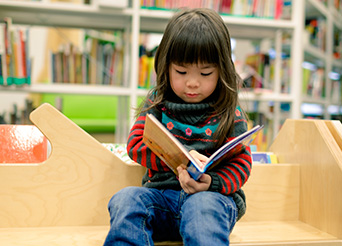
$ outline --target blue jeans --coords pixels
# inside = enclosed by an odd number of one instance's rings
[[[153,241],[158,241],[165,240],[172,241],[174,240],[183,241],[184,245],[206,245],[225,246],[229,245],[229,236],[236,222],[237,214],[237,208],[235,203],[230,196],[225,196],[216,192],[205,191],[190,195],[186,194],[183,190],[179,191],[171,190],[160,190],[151,188],[139,187],[126,187],[113,196],[108,205],[110,216],[111,227],[104,244],[105,246],[120,245],[154,245]]]

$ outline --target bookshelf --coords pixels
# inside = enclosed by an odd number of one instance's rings
[[[299,100],[301,104],[305,104],[307,106],[311,104],[316,109],[321,112],[317,117],[326,119],[330,119],[337,115],[341,116],[342,94],[342,61],[341,56],[342,48],[342,16],[341,1],[329,1],[306,0],[305,5],[305,24],[303,38],[303,62],[306,64],[302,71],[302,78],[303,88],[302,95]],[[313,29],[312,23],[317,25],[318,29]],[[334,110],[329,109],[334,108]]]
[[[296,119],[302,118],[301,105],[306,102],[313,102],[323,104],[326,108],[332,103],[328,97],[323,99],[308,97],[302,94],[302,62],[309,59],[324,61],[327,91],[331,90],[328,71],[342,69],[341,59],[332,59],[333,49],[332,33],[341,31],[341,10],[337,11],[333,6],[333,1],[329,1],[327,6],[316,0],[292,0],[291,15],[289,19],[277,19],[234,16],[225,14],[221,16],[228,25],[232,37],[238,39],[247,39],[255,41],[270,39],[276,54],[274,61],[274,82],[272,91],[252,90],[240,92],[242,101],[251,102],[274,102],[274,110],[271,115],[273,123],[273,137],[277,133],[285,117]],[[0,18],[11,16],[14,24],[51,26],[113,30],[119,29],[129,34],[127,53],[127,86],[89,85],[57,84],[42,84],[34,80],[31,85],[17,88],[13,87],[0,87],[0,93],[59,93],[120,96],[127,98],[122,101],[135,108],[140,96],[146,95],[146,90],[138,88],[139,64],[139,35],[144,32],[153,32],[162,33],[173,12],[161,9],[155,9],[141,8],[139,0],[127,1],[127,7],[101,6],[100,1],[95,0],[88,4],[53,3],[45,0],[41,2],[1,0],[0,5]],[[305,18],[309,15],[323,15],[327,21],[327,46],[324,52],[310,45],[303,44]],[[282,57],[279,55],[284,52],[288,52],[291,59],[290,93],[282,93],[281,88],[281,81]],[[287,103],[291,104],[289,113],[284,115],[281,109],[281,103]],[[289,51],[283,43],[284,33],[290,33]],[[134,112],[132,108],[128,118],[129,125],[131,125]],[[334,104],[341,105],[341,99],[334,100]],[[125,133],[120,141],[125,141]],[[325,117],[330,118],[326,112]],[[122,124],[128,124],[125,120]],[[123,127],[118,129],[128,129]]]

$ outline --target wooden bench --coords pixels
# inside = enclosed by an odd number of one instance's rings
[[[114,193],[126,186],[132,185],[139,186],[145,169],[138,165],[127,165],[97,141],[49,104],[44,104],[31,114],[31,120],[49,140],[52,146],[52,153],[45,162],[30,164],[0,164],[0,246],[44,246],[48,245],[79,246],[95,246],[102,245],[109,228],[109,217],[106,204]],[[231,245],[305,245],[342,246],[342,126],[339,122],[312,120],[287,120],[270,148],[278,157],[281,164],[261,164],[253,166],[252,174],[244,189],[247,196],[247,213],[234,229],[231,238]],[[178,242],[159,242],[155,245],[183,245]]]

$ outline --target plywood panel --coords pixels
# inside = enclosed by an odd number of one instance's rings
[[[279,242],[286,243],[296,242],[315,241],[321,241],[324,246],[323,241],[328,240],[326,241],[336,240],[336,238],[313,227],[299,221],[269,221],[267,222],[238,222],[236,227],[233,230],[231,237],[231,241],[235,243],[259,243],[259,245],[264,245],[267,243],[274,243]]]
[[[247,204],[247,211],[244,217],[242,217],[242,221],[285,221],[298,220],[299,212],[299,165],[293,164],[255,164],[252,169],[251,175],[245,186],[243,188],[246,194]]]
[[[342,156],[342,152],[331,131],[324,120],[287,120],[269,150],[276,153],[282,162],[296,163],[300,163],[301,180],[300,197],[300,220],[309,224],[323,231],[336,236],[342,240],[342,173],[341,168]]]
[[[28,228],[24,228],[0,229],[1,246],[70,246],[100,246],[102,245],[109,230],[109,226],[84,226],[82,227],[50,227]]]

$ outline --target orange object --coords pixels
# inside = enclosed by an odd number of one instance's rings
[[[42,134],[36,126],[30,125],[0,125],[0,163],[40,163],[46,160],[48,153],[48,146],[46,137]]]

